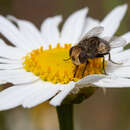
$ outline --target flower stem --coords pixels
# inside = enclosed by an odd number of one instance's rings
[[[68,104],[64,105],[63,105],[56,107],[58,117],[59,121],[59,126],[60,130],[74,130],[73,125],[73,105],[71,104],[68,105]]]

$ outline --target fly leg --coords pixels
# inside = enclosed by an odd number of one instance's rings
[[[74,72],[74,79],[76,75],[76,73],[77,71],[79,66],[77,64]]]
[[[112,54],[108,53],[109,57],[109,61],[113,63],[114,64],[122,65],[121,64],[123,63],[117,63],[113,61],[112,62],[111,55]]]
[[[89,63],[88,60],[85,64],[85,66],[82,73],[82,76],[83,78],[87,65]]]

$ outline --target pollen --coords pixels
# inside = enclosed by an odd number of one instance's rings
[[[76,67],[72,62],[70,58],[70,60],[66,60],[69,59],[69,51],[71,47],[71,44],[65,44],[64,47],[60,46],[60,44],[56,44],[58,45],[54,48],[50,45],[48,50],[44,50],[44,49],[42,46],[38,49],[34,50],[26,55],[27,56],[23,57],[23,65],[24,69],[28,72],[32,72],[34,75],[38,76],[44,81],[46,81],[51,82],[55,84],[57,83],[66,84],[70,82],[71,81],[77,81],[84,77],[82,77],[82,75],[83,69],[84,71],[85,64],[81,64],[78,69],[76,73],[76,75],[74,78],[75,67]],[[102,74],[103,72],[103,59],[101,58],[97,58],[93,59],[90,59],[85,71],[84,76],[86,76],[92,74]]]

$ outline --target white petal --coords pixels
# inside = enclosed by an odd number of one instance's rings
[[[2,35],[3,35],[11,42],[15,45],[17,46],[15,47],[19,47],[27,51],[30,51],[30,49],[28,45],[29,44],[29,40],[28,42],[19,31],[16,26],[12,24],[12,23],[2,16],[0,16],[0,33],[2,33]]]
[[[70,16],[66,21],[62,29],[61,36],[61,42],[66,43],[77,43],[79,40],[81,36],[85,22],[86,18],[86,15],[88,11],[88,8],[83,8],[85,9],[82,9],[78,11],[77,11]]]
[[[125,5],[118,6],[111,11],[104,19],[101,23],[101,27],[102,25],[104,27],[104,31],[102,35],[101,33],[101,36],[113,36],[117,30],[120,24],[120,23],[122,20],[127,10],[127,4],[123,4]]]
[[[54,106],[59,106],[67,95],[74,89],[75,85],[75,84],[76,83],[72,82],[70,83],[66,85],[65,85],[63,90],[60,90],[62,91],[58,93],[60,94],[58,94],[53,98],[51,99],[50,104]]]
[[[34,81],[40,78],[36,76],[32,73],[31,72],[27,72],[23,69],[18,69],[16,70],[1,70],[0,73],[0,84],[10,82],[14,84],[18,84],[29,83]]]
[[[0,110],[5,110],[13,108],[20,105],[21,104],[21,100],[24,98],[26,91],[27,93],[28,87],[20,86],[14,86],[16,87],[11,87],[4,90],[5,91],[0,92]]]
[[[30,93],[30,96],[29,94],[27,98],[23,103],[23,107],[30,108],[35,106],[46,101],[56,95],[59,90],[59,87],[61,86],[56,85],[46,82],[41,81],[41,85],[37,86],[40,87],[32,93]]]
[[[37,49],[38,48],[42,45],[43,45],[43,40],[39,30],[36,28],[34,24],[26,20],[22,20],[18,19],[13,16],[10,16],[10,14],[7,18],[17,23],[19,27],[20,31],[27,40],[28,38],[29,43],[27,44],[31,46],[28,46],[33,49]]]
[[[125,50],[117,54],[111,56],[113,61],[118,62],[122,62],[128,60],[129,60],[130,54],[130,49],[126,49],[128,50]]]
[[[8,59],[0,58],[0,63],[1,63],[14,64],[14,63],[17,64],[22,64],[22,60],[12,60]]]
[[[121,68],[123,66],[119,64],[118,66],[118,64],[114,64],[110,62],[108,62],[106,68],[105,69],[107,73],[107,74],[111,74],[112,73],[117,69]],[[122,63],[121,60],[120,62],[116,62],[118,63]]]
[[[127,50],[118,52],[119,53],[112,53],[114,54],[110,53],[112,54],[111,57],[112,61],[113,61],[117,63],[123,63],[121,64],[114,64],[110,62],[109,61],[106,68],[106,72],[109,73],[111,73],[115,71],[117,69],[121,69],[119,68],[125,67],[130,65],[130,58],[129,60],[130,54],[130,49]],[[108,58],[107,59],[108,61]]]
[[[5,47],[7,47],[7,45],[1,38],[0,40],[0,48]]]
[[[123,51],[123,47],[117,47],[119,48],[115,48],[110,51],[110,54],[113,55],[114,55]]]
[[[126,59],[123,63],[124,63],[123,66],[123,67],[130,66],[130,59]]]
[[[117,88],[130,87],[130,79],[126,79],[117,77],[109,77],[102,79],[97,82],[93,83],[95,85],[98,87],[109,88]]]
[[[18,48],[13,47],[6,45],[8,46],[2,47],[0,47],[0,57],[3,57],[11,59],[20,59],[24,56],[26,55],[26,51],[22,50]]]
[[[21,64],[0,64],[0,70],[4,70],[17,69],[23,68],[23,65]]]
[[[60,23],[62,22],[62,17],[60,14],[59,16],[51,17],[48,18],[44,21],[43,22],[41,26],[41,30],[42,36],[43,37],[45,42],[49,45],[50,44],[52,44],[53,48],[59,41],[60,34],[59,29],[60,28],[58,28]]]
[[[128,32],[126,33],[120,37],[124,38],[127,42],[128,43],[130,43],[130,32]]]
[[[96,75],[98,74],[92,74],[94,75],[89,75],[76,82],[76,85],[79,85],[79,88],[81,84],[82,85],[88,86],[92,83],[97,81],[103,78],[105,78],[105,75],[100,74]]]
[[[13,108],[18,106],[21,105],[24,100],[26,100],[28,95],[34,91],[39,87],[39,84],[35,83],[31,84],[24,85],[14,86],[6,89],[1,92],[0,93],[0,110],[5,110]]]
[[[113,75],[119,75],[121,77],[130,78],[130,66],[126,67],[123,67],[115,70],[112,74]]]
[[[99,25],[100,24],[99,20],[89,17],[87,17],[86,20],[85,28],[83,29],[84,31],[82,37],[90,30],[95,27]]]

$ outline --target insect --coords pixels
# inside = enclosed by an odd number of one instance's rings
[[[105,70],[105,57],[103,56],[108,55],[109,57],[109,61],[116,64],[120,64],[118,63],[114,63],[116,62],[112,61],[110,51],[113,48],[120,47],[120,46],[125,44],[127,42],[122,38],[121,37],[111,38],[107,37],[101,38],[99,36],[104,30],[105,29],[101,26],[97,27],[95,27],[90,30],[83,38],[84,39],[80,40],[78,44],[70,48],[69,52],[70,58],[75,66],[76,66],[74,74],[74,78],[76,75],[76,73],[80,64],[85,64],[85,66],[82,73],[82,78],[83,76],[85,71],[88,63],[89,63],[88,59],[92,59],[98,57],[102,57],[103,59],[103,68],[104,74],[107,74]]]

